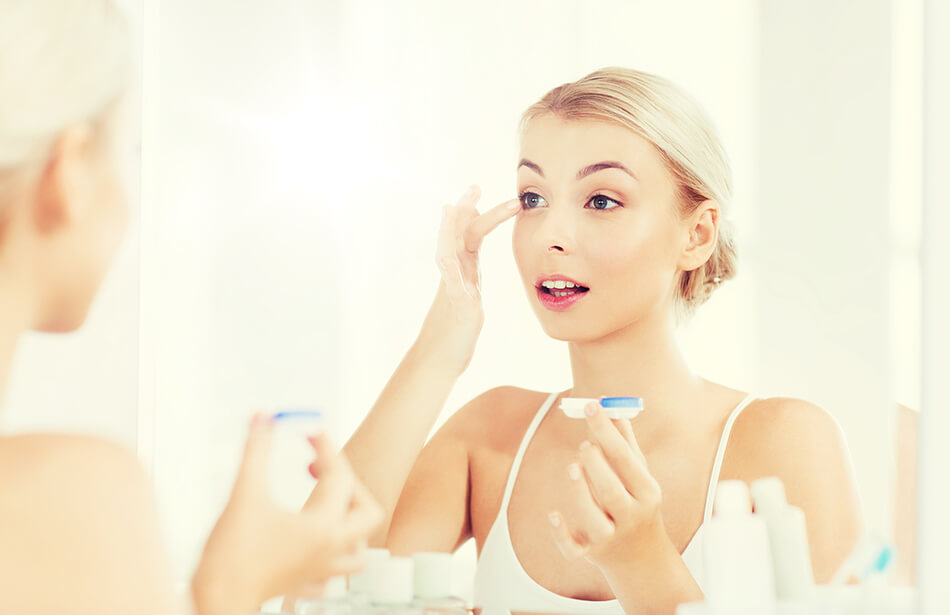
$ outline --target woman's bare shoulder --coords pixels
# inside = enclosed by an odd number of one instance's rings
[[[102,438],[91,436],[56,434],[26,434],[0,438],[0,479],[15,484],[22,479],[32,480],[42,474],[53,472],[61,474],[65,471],[74,477],[76,471],[93,468],[109,472],[134,471],[144,478],[145,474],[133,453],[119,444]],[[70,464],[66,469],[61,464]]]
[[[502,386],[491,389],[472,399],[454,414],[446,424],[445,428],[471,444],[483,444],[497,443],[515,436],[519,438],[549,394],[512,386]]]
[[[0,544],[0,576],[13,589],[0,595],[0,612],[59,612],[63,609],[73,613],[116,612],[122,607],[140,611],[151,599],[158,603],[145,609],[150,613],[172,612],[171,580],[163,553],[154,502],[147,474],[133,454],[122,446],[96,437],[57,435],[26,435],[0,438]]]

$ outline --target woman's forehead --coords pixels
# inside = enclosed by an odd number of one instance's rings
[[[525,126],[522,135],[519,161],[526,160],[541,168],[545,176],[561,176],[566,173],[573,174],[585,166],[604,161],[617,161],[628,167],[639,177],[641,173],[647,176],[663,168],[661,155],[650,142],[629,128],[609,121],[585,119],[565,119],[549,113],[529,120]]]

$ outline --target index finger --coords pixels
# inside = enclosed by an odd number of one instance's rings
[[[612,421],[624,439],[635,453],[641,458],[645,460],[645,456],[640,448],[637,440],[632,428],[632,424],[630,419],[613,419]]]
[[[621,421],[611,421],[601,407],[599,402],[593,401],[585,409],[585,417],[589,430],[599,445],[610,465],[635,497],[647,486],[650,475],[645,463],[645,459],[635,439],[629,439],[622,431]],[[632,427],[628,434],[632,438]]]
[[[327,463],[322,469],[319,481],[304,506],[304,511],[329,513],[333,519],[344,513],[348,509],[353,490],[354,477],[340,454],[334,454],[332,458],[326,459]],[[316,438],[314,444],[321,441],[325,442],[325,439]]]
[[[485,236],[506,220],[515,216],[521,209],[520,199],[515,198],[500,204],[473,219],[465,228],[463,238],[466,251],[473,253],[478,251]]]
[[[592,401],[585,408],[585,419],[589,429],[612,464],[617,460],[628,458],[632,452],[630,444],[619,429],[618,422],[610,419],[598,401]]]

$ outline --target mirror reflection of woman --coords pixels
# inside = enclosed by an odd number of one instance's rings
[[[96,437],[44,434],[0,436],[0,613],[24,615],[182,615],[193,610],[196,615],[240,615],[253,612],[267,598],[318,585],[329,576],[351,572],[362,566],[361,549],[381,512],[323,436],[313,440],[317,458],[310,470],[321,478],[307,508],[298,514],[281,510],[269,499],[267,466],[272,425],[263,417],[251,426],[243,461],[232,495],[205,548],[185,605],[176,597],[148,477],[132,452]],[[18,341],[26,331],[65,332],[76,330],[83,322],[125,229],[129,209],[120,171],[124,155],[122,112],[131,72],[128,26],[110,0],[11,0],[0,4],[0,396],[4,387]],[[50,373],[49,386],[55,387],[56,375]]]
[[[357,473],[385,509],[386,521],[373,540],[396,553],[451,551],[473,537],[479,553],[474,604],[488,608],[561,613],[673,613],[676,604],[703,598],[701,545],[716,483],[724,479],[752,480],[773,475],[783,479],[790,503],[805,510],[815,580],[826,583],[863,531],[847,445],[835,420],[824,410],[800,399],[757,397],[707,380],[693,370],[675,342],[675,329],[736,273],[736,250],[728,220],[731,189],[727,158],[707,116],[683,90],[658,76],[611,67],[552,90],[523,114],[516,199],[479,214],[479,192],[473,187],[443,213],[437,260],[443,278],[417,339],[345,449]],[[504,385],[486,392],[463,406],[425,443],[452,386],[469,363],[482,325],[478,256],[482,238],[509,218],[514,218],[513,251],[526,294],[546,334],[568,345],[573,383],[553,394]],[[560,397],[642,396],[647,410],[632,420],[610,420],[593,404],[583,422],[557,411]]]

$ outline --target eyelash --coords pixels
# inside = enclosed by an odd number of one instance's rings
[[[585,204],[585,208],[592,209],[598,211],[608,211],[618,209],[624,207],[623,203],[617,200],[602,194],[594,194]],[[616,207],[605,208],[587,207],[587,205],[597,198],[602,198],[614,203],[616,203]],[[532,209],[536,209],[539,207],[525,207],[525,197],[528,195],[533,195],[542,199],[537,193],[528,190],[523,192],[519,195],[519,199],[523,211],[527,211]]]

